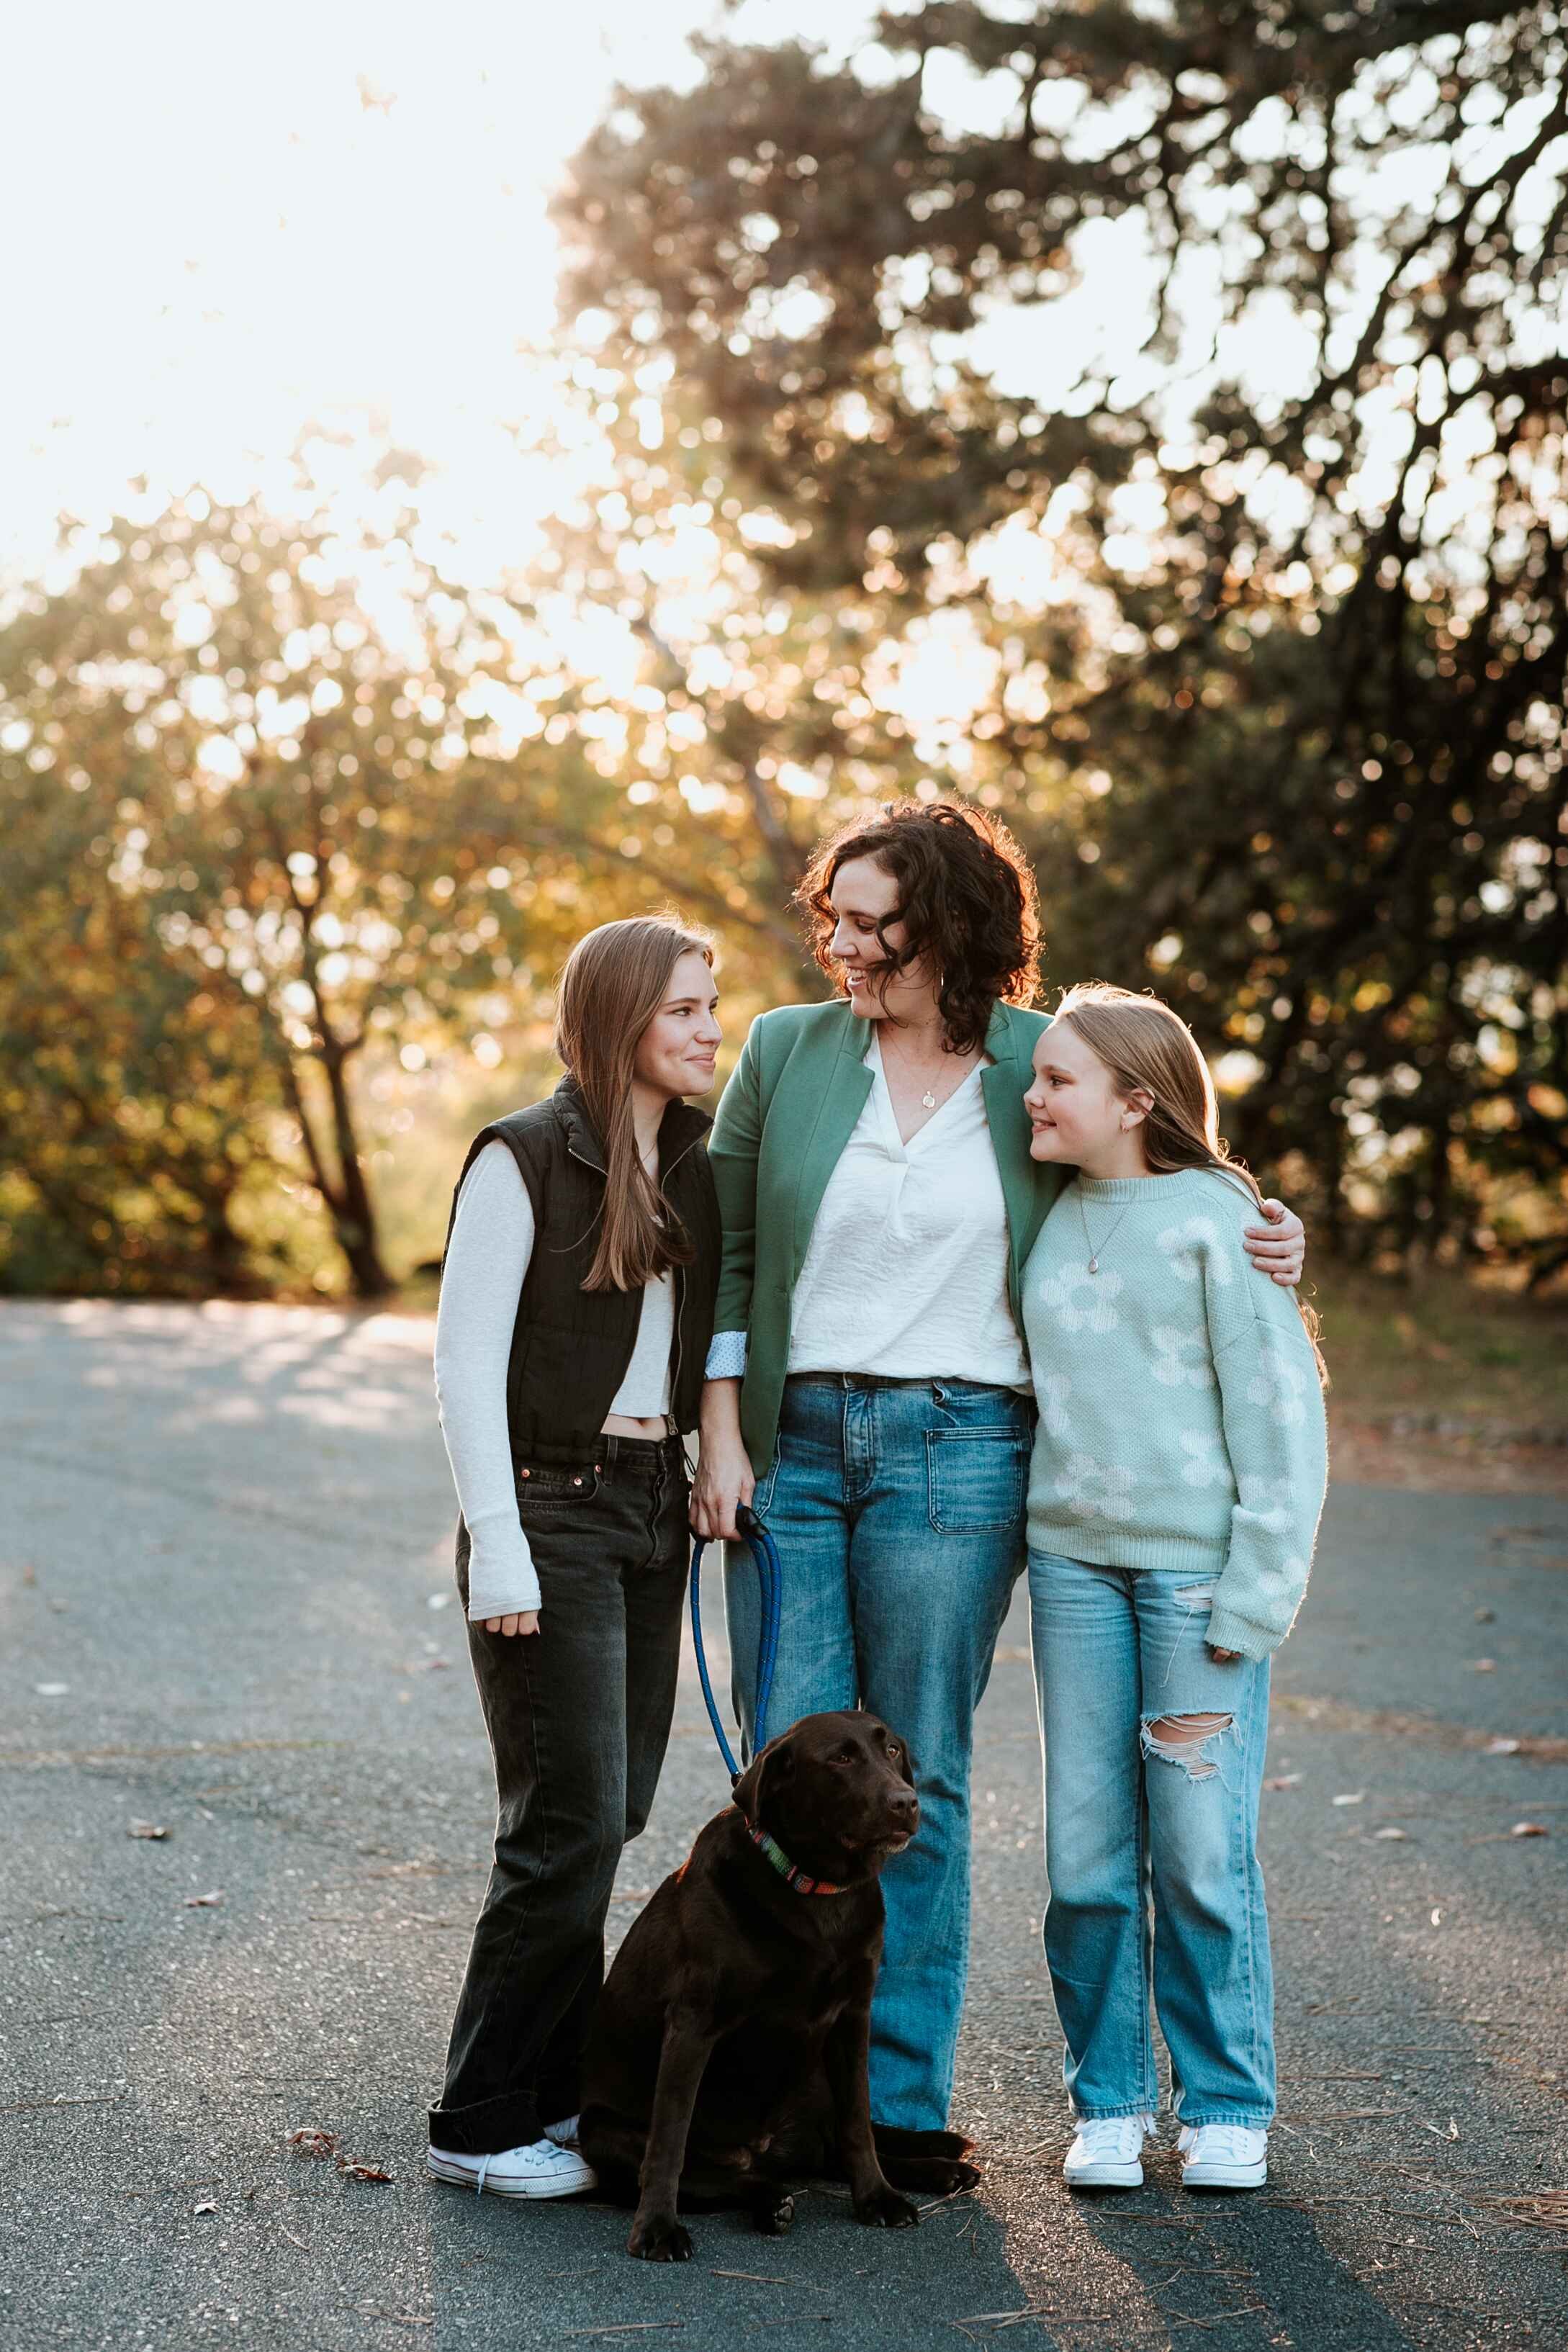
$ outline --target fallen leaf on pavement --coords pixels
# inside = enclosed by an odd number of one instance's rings
[[[371,2182],[390,2183],[394,2178],[389,2172],[380,2168],[355,2160],[351,2160],[340,2156],[337,2160],[337,2168],[345,2178]]]
[[[47,1682],[35,1685],[35,1690],[38,1696],[54,1696],[68,1695],[70,1685],[63,1682]]]
[[[1409,1834],[1402,1828],[1395,1826],[1386,1826],[1373,1832],[1374,1839],[1384,1841],[1405,1841]]]
[[[1483,1623],[1495,1622],[1496,1612],[1489,1607],[1482,1607],[1476,1610],[1474,1613],[1475,1622]]]
[[[426,1606],[430,1611],[438,1611],[448,1606],[452,1598],[451,1593],[445,1591],[440,1591],[427,1596]]]
[[[213,1890],[205,1894],[194,1895],[184,1898],[185,1907],[215,1907],[222,1904],[224,1897],[224,1890]]]
[[[1335,1807],[1346,1807],[1361,1803],[1364,1800],[1365,1790],[1337,1794],[1331,1801]]]
[[[1497,1662],[1491,1658],[1479,1658],[1471,1662],[1471,1669],[1479,1673],[1489,1673],[1496,1671]]]
[[[1489,1755],[1502,1755],[1518,1753],[1521,1742],[1516,1738],[1498,1736],[1489,1740],[1483,1752]]]
[[[217,2210],[216,2202],[207,2201],[197,2204],[193,2210],[195,2216],[199,2216],[215,2214]]]
[[[1515,1823],[1510,1833],[1514,1838],[1548,1836],[1550,1832],[1548,1825],[1527,1820]]]
[[[1303,1777],[1301,1773],[1296,1772],[1267,1777],[1261,1784],[1266,1790],[1281,1790],[1300,1784]]]
[[[319,2158],[336,2157],[341,2145],[339,2135],[314,2127],[300,2127],[287,2134],[286,2145],[300,2155]]]
[[[165,1840],[170,1833],[165,1826],[132,1818],[129,1824],[127,1834],[132,1838],[154,1841]]]

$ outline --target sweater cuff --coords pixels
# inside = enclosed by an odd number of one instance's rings
[[[1232,1651],[1255,1663],[1267,1657],[1282,1643],[1289,1631],[1273,1632],[1227,1610],[1217,1596],[1212,1609],[1205,1639],[1210,1646]]]
[[[748,1336],[743,1330],[715,1333],[706,1360],[703,1377],[707,1380],[745,1377],[748,1360]]]
[[[482,1518],[478,1528],[469,1525],[468,1622],[480,1622],[494,1617],[536,1611],[542,1606],[541,1590],[527,1538],[515,1514],[498,1516],[495,1519]]]

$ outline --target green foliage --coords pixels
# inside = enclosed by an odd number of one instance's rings
[[[1145,975],[1175,997],[1212,1051],[1253,1056],[1231,1127],[1262,1168],[1310,1188],[1342,1245],[1532,1251],[1543,1273],[1568,1258],[1568,796],[1561,745],[1568,617],[1564,367],[1553,322],[1568,270],[1568,34],[1561,8],[1363,5],[993,9],[947,1],[882,16],[875,47],[831,60],[801,47],[707,46],[692,89],[626,94],[584,151],[560,214],[574,249],[567,302],[597,322],[594,391],[628,421],[620,457],[625,510],[651,532],[688,450],[706,513],[744,544],[763,628],[747,632],[742,707],[828,787],[931,773],[1001,807],[1040,856],[1058,977]],[[874,683],[889,639],[913,644],[933,619],[962,620],[994,667],[962,738],[913,748]],[[979,355],[1008,323],[1043,360],[1081,329],[1071,301],[1103,256],[1121,257],[1143,332],[1135,352],[1063,372],[1049,400]],[[789,824],[790,804],[748,750],[710,638],[694,627],[669,654],[666,704],[696,712],[717,773]],[[650,457],[629,428],[661,382],[679,388],[678,449]]]
[[[74,539],[69,584],[23,597],[0,635],[0,824],[8,845],[0,892],[0,1037],[5,1045],[7,1282],[136,1288],[246,1287],[276,1273],[276,1247],[257,1244],[258,1219],[233,1216],[246,1185],[302,1180],[323,1203],[357,1292],[386,1290],[353,1073],[368,1045],[416,1063],[464,1023],[507,1022],[528,1009],[574,935],[584,860],[613,861],[603,912],[647,895],[623,858],[591,847],[595,813],[612,796],[563,723],[529,699],[519,611],[454,593],[412,551],[399,519],[352,543],[320,512],[280,521],[256,502],[230,510],[199,498]]]

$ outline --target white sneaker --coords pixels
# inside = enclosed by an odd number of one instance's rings
[[[1064,2179],[1072,2187],[1137,2188],[1143,2182],[1141,2151],[1143,2138],[1154,2132],[1154,2120],[1149,2114],[1130,2116],[1089,2119],[1080,2123],[1063,2166]]]
[[[580,2113],[575,2113],[544,2127],[544,2137],[561,2147],[574,2147],[577,2140],[581,2118]]]
[[[596,2173],[580,2154],[559,2145],[548,2136],[532,2144],[483,2157],[429,2147],[426,2168],[434,2178],[505,2197],[538,2200],[563,2198],[595,2188]]]
[[[1190,2189],[1244,2189],[1263,2187],[1268,2179],[1268,2131],[1245,2126],[1213,2123],[1195,2126],[1182,2126],[1177,2146],[1183,2156],[1182,2186]]]

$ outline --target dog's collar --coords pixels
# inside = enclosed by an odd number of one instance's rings
[[[742,1813],[742,1817],[749,1838],[791,1889],[798,1894],[811,1895],[829,1895],[847,1891],[844,1886],[810,1876],[793,1864],[783,1850],[769,1834],[752,1824]]]

